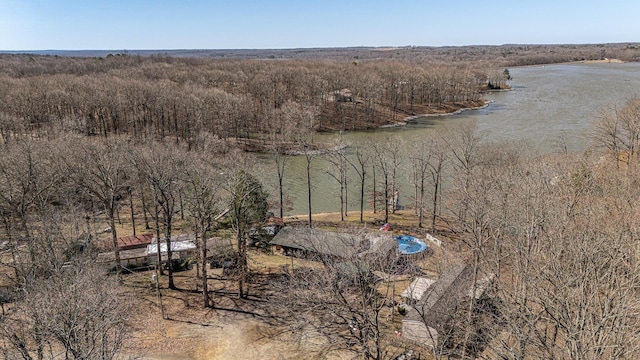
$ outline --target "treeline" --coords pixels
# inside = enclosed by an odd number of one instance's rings
[[[127,134],[136,139],[158,139],[171,138],[197,146],[200,137],[205,136],[239,140],[260,138],[292,128],[308,131],[369,128],[400,120],[408,116],[431,111],[442,104],[473,105],[478,104],[488,83],[505,85],[506,77],[501,70],[474,66],[469,63],[429,65],[420,65],[387,61],[377,62],[214,60],[187,58],[120,56],[103,59],[93,58],[63,58],[20,55],[6,56],[0,58],[0,130],[5,138],[18,134],[31,133],[46,136],[68,132],[107,137],[118,134]],[[302,110],[313,116],[303,121],[298,115]]]
[[[497,66],[506,67],[590,60],[617,59],[624,61],[640,61],[639,43],[608,43],[606,44],[518,44],[451,46],[435,47],[421,46],[375,47],[315,48],[281,49],[210,49],[184,50],[131,50],[117,51],[95,50],[57,51],[35,51],[33,54],[72,57],[104,57],[102,58],[125,56],[167,56],[183,58],[238,59],[321,60],[334,60],[345,61],[390,60],[414,63],[430,64],[473,61],[489,63]]]

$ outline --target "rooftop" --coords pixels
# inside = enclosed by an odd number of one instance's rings
[[[154,234],[148,233],[143,234],[120,237],[117,239],[120,250],[125,250],[139,248],[145,248],[149,244],[150,244]],[[113,244],[111,240],[105,241],[106,249],[113,249]]]
[[[185,240],[181,241],[175,241],[171,242],[171,252],[177,252],[195,250],[197,247],[193,241],[189,240]],[[146,251],[148,255],[157,255],[158,249],[158,244],[153,244],[147,245]],[[167,253],[167,244],[164,242],[160,242],[160,253]]]
[[[291,227],[285,227],[274,237],[270,243],[272,245],[277,245],[299,250],[317,253],[323,255],[328,255],[340,257],[349,257],[357,253],[362,249],[363,243],[363,239],[353,234],[332,232],[325,231],[314,229]]]
[[[416,321],[422,321],[429,326],[436,328],[445,323],[454,311],[462,299],[468,296],[472,281],[472,269],[462,264],[457,263],[450,266],[442,273],[437,281],[426,289],[417,304],[410,310],[405,319]]]

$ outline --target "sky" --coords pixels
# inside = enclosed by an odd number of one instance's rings
[[[0,0],[0,50],[134,50],[187,49],[271,49],[370,46],[445,46],[523,44],[568,44],[640,42],[640,1],[636,0],[428,0],[232,0],[226,1],[208,0]]]

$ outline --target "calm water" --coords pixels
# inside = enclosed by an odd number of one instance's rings
[[[512,91],[487,94],[486,99],[493,102],[486,108],[462,113],[454,116],[421,118],[415,123],[400,127],[345,133],[341,135],[344,142],[351,143],[356,141],[381,142],[393,136],[401,138],[408,148],[417,137],[427,137],[436,129],[444,127],[455,127],[475,120],[481,133],[489,140],[516,140],[525,142],[533,155],[557,151],[562,137],[570,152],[584,151],[589,145],[586,133],[595,119],[599,108],[612,104],[622,104],[632,97],[640,94],[640,63],[621,64],[611,63],[595,63],[590,64],[569,64],[509,69],[512,76]],[[328,163],[317,156],[312,165],[312,212],[339,212],[338,184],[326,174]],[[305,157],[292,157],[285,175],[286,187],[294,207],[287,214],[305,214],[307,209]],[[359,203],[357,178],[355,172],[351,177],[353,182],[349,187],[349,207],[353,212],[350,216],[358,216]],[[406,196],[410,196],[410,187],[405,187],[400,194],[400,204],[406,204]],[[316,141],[328,141],[339,135],[333,134],[316,135]]]

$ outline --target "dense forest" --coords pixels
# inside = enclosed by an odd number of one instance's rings
[[[165,57],[113,56],[105,59],[16,56],[1,57],[3,120],[1,130],[4,135],[25,131],[42,134],[76,132],[87,136],[125,134],[137,139],[159,139],[172,138],[196,146],[203,137],[212,136],[222,139],[246,140],[253,138],[265,138],[273,134],[284,135],[283,140],[295,140],[296,134],[286,134],[285,130],[295,128],[303,131],[341,130],[374,127],[403,120],[408,116],[442,110],[444,105],[463,107],[482,104],[480,92],[490,84],[495,87],[505,86],[505,71],[474,67],[470,62],[452,66],[419,66],[396,62],[368,62],[228,60],[185,59]],[[21,126],[24,130],[14,129],[10,126]]]
[[[552,359],[636,358],[639,354],[639,255],[637,146],[640,139],[640,102],[636,99],[601,114],[592,131],[593,150],[583,154],[553,154],[531,159],[518,144],[483,140],[472,124],[421,139],[414,149],[399,148],[398,142],[345,144],[325,152],[309,152],[313,132],[369,128],[396,122],[413,115],[481,105],[488,88],[508,88],[510,66],[562,61],[617,59],[638,60],[638,48],[631,44],[471,47],[454,48],[338,49],[269,52],[256,56],[237,51],[208,57],[131,54],[85,57],[14,54],[0,55],[0,262],[0,335],[4,359],[111,359],[137,355],[122,349],[151,331],[136,324],[144,306],[161,309],[159,328],[171,324],[163,304],[177,297],[192,307],[208,309],[200,315],[215,323],[224,319],[219,313],[257,314],[266,328],[263,337],[294,343],[307,355],[304,340],[316,336],[325,347],[312,353],[320,358],[332,352],[370,359],[393,359],[409,347],[425,358]],[[281,180],[288,175],[286,148],[297,145],[306,161],[309,198],[314,186],[308,170],[310,162],[324,160],[340,194],[338,228],[357,234],[366,224],[364,204],[373,205],[375,224],[391,222],[396,211],[392,199],[400,181],[415,189],[406,213],[413,222],[404,228],[418,235],[435,234],[445,243],[432,257],[402,265],[404,273],[416,277],[424,273],[420,261],[438,273],[450,262],[462,261],[471,269],[474,295],[481,278],[495,279],[484,297],[462,303],[450,316],[436,346],[404,342],[392,332],[398,295],[390,290],[396,284],[373,275],[375,271],[398,272],[397,263],[381,265],[381,259],[352,258],[303,262],[288,262],[269,272],[258,272],[256,262],[269,248],[251,247],[252,232],[268,220],[268,208],[281,217],[287,195]],[[119,238],[137,231],[148,231],[167,244],[167,268],[153,270],[163,281],[131,285],[134,277],[118,265],[110,270],[95,260],[99,252],[112,251],[115,263],[120,264]],[[195,288],[183,289],[172,260],[171,238],[188,231],[197,245]],[[215,277],[208,272],[216,251],[233,260],[234,272]],[[346,216],[346,190],[361,203],[358,217]],[[257,161],[246,149],[266,151],[269,160]],[[229,246],[211,249],[209,239],[228,239]],[[308,219],[297,225],[310,228],[318,226],[309,210]]]

